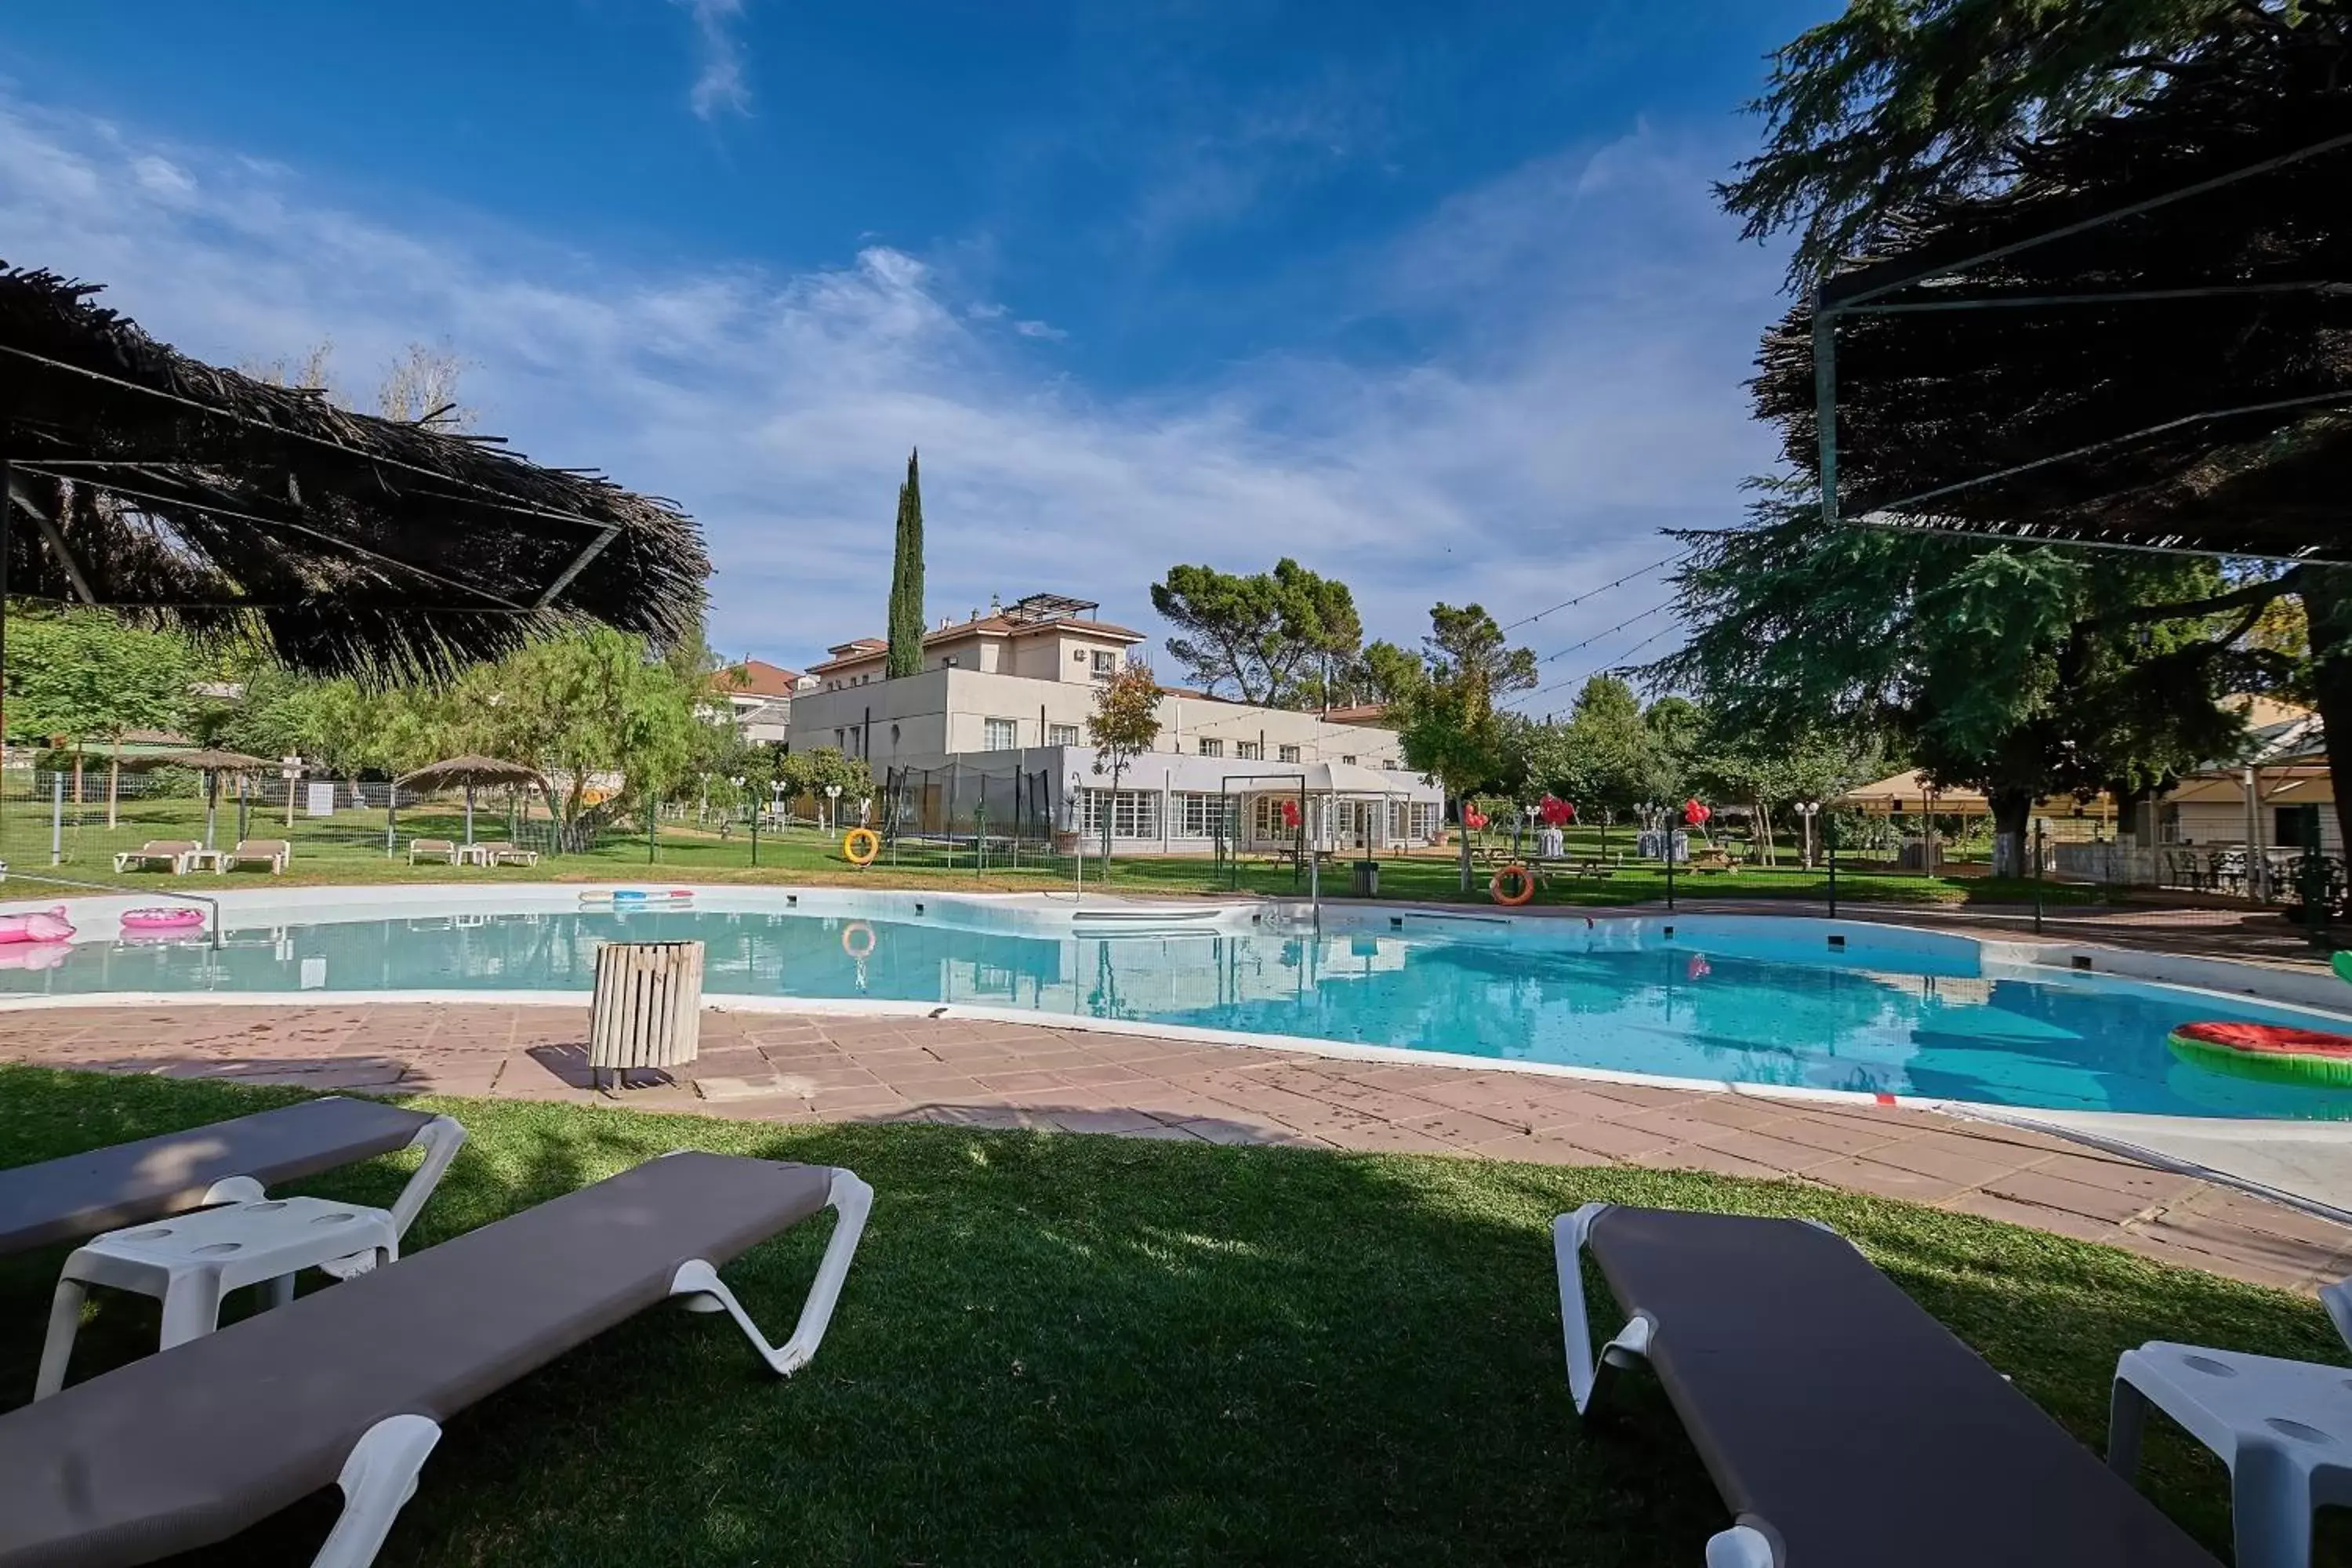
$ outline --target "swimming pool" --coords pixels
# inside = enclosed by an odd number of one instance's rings
[[[592,984],[595,947],[611,938],[706,942],[709,994],[930,1004],[1444,1053],[1458,1058],[1695,1079],[2031,1107],[2200,1116],[2352,1120],[2352,1092],[2242,1081],[2173,1058],[2165,1036],[2184,1020],[2237,1019],[2352,1028],[2327,1015],[2210,993],[1990,960],[1972,940],[1895,928],[1761,918],[1498,921],[1341,910],[1319,931],[1239,909],[1078,910],[1026,900],[706,889],[690,909],[616,913],[581,910],[577,889],[471,890],[466,900],[322,890],[277,902],[232,903],[217,949],[200,940],[116,940],[83,915],[84,938],[31,967],[0,968],[0,997],[179,994],[581,994]]]

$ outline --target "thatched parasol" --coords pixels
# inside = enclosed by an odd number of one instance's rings
[[[149,770],[165,767],[177,767],[209,773],[243,773],[277,770],[279,763],[219,748],[198,748],[187,750],[154,752],[123,757],[120,765],[126,770]]]
[[[151,770],[168,766],[198,770],[204,774],[205,804],[205,848],[215,847],[218,778],[223,773],[242,773],[276,769],[279,764],[268,760],[228,750],[206,747],[182,751],[142,754],[120,759],[119,767],[130,770]]]
[[[1818,475],[1822,462],[1816,404],[1832,407],[1837,501],[1843,518],[1989,534],[2352,563],[2342,499],[2352,483],[2352,36],[2334,5],[2289,27],[2242,18],[2220,26],[2139,102],[2015,149],[2018,179],[1997,195],[1950,197],[1899,216],[1879,257],[1858,258],[1765,339],[1756,386],[1758,413],[1780,426],[1792,464]],[[1816,367],[1816,315],[1833,324],[1833,373]]]
[[[697,525],[671,503],[631,493],[594,474],[537,466],[482,437],[338,409],[316,391],[274,385],[185,357],[90,300],[96,287],[0,263],[0,583],[10,595],[100,605],[202,636],[256,635],[282,663],[305,670],[380,677],[440,672],[509,651],[533,637],[584,616],[661,641],[683,632],[701,609],[709,562]]]
[[[395,788],[424,793],[461,786],[465,793],[466,842],[474,842],[474,793],[477,787],[533,787],[548,795],[548,783],[539,772],[521,763],[479,755],[467,755],[431,763],[395,780]]]

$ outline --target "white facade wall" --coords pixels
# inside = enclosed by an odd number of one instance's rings
[[[1328,723],[1317,715],[1170,695],[1160,704],[1160,743],[1123,771],[1118,791],[1150,795],[1150,803],[1111,808],[1118,847],[1205,852],[1214,844],[1213,829],[1194,832],[1213,811],[1204,798],[1224,792],[1240,797],[1240,842],[1263,847],[1289,842],[1293,835],[1256,796],[1297,796],[1298,771],[1313,763],[1346,761],[1386,773],[1394,794],[1381,802],[1309,803],[1309,825],[1318,842],[1338,847],[1370,840],[1377,847],[1423,842],[1442,826],[1443,791],[1403,767],[1393,731]],[[1111,776],[1095,772],[1097,752],[1081,742],[1096,700],[1094,680],[1048,680],[956,667],[898,679],[799,694],[793,703],[789,740],[796,752],[834,745],[866,760],[878,778],[893,767],[1046,776],[1060,826],[1074,774],[1081,791],[1109,791]],[[1256,759],[1242,754],[1244,743],[1263,749]],[[1203,754],[1203,741],[1217,744],[1215,754]],[[1296,761],[1283,761],[1284,748],[1296,749]],[[1069,639],[1090,656],[1085,639]]]
[[[989,751],[992,719],[1017,749],[1055,744],[1074,731],[1081,741],[1096,699],[1093,680],[1048,680],[960,668],[930,669],[919,676],[798,694],[793,700],[789,737],[795,751],[835,744],[875,765],[937,766],[950,754]],[[1377,727],[1329,723],[1315,714],[1169,695],[1159,707],[1163,730],[1154,752],[1246,767],[1251,762],[1292,764],[1344,760],[1375,769],[1402,769],[1396,732]]]

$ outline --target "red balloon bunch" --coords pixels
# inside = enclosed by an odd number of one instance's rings
[[[1488,824],[1489,820],[1486,815],[1473,807],[1465,807],[1461,816],[1465,826],[1473,830],[1484,829]]]
[[[1575,820],[1575,808],[1571,803],[1547,794],[1538,804],[1538,815],[1548,826],[1565,826]]]
[[[1683,817],[1687,826],[1695,827],[1703,826],[1712,816],[1711,809],[1696,798],[1687,800],[1683,809]]]
[[[1280,813],[1285,828],[1296,830],[1300,825],[1302,818],[1299,805],[1297,800],[1285,798],[1280,804]]]

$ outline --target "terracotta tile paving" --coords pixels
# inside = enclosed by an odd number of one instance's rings
[[[2305,1291],[2352,1271],[2352,1229],[2225,1187],[2172,1174],[2045,1135],[1909,1110],[1790,1101],[1495,1070],[1372,1062],[1063,1027],[946,1017],[839,1017],[710,1011],[705,1017],[701,1060],[679,1082],[624,1091],[627,1106],[777,1121],[902,1121],[1198,1141],[1412,1152],[1575,1165],[1628,1164],[1804,1181],[2003,1219],[2261,1283]],[[0,1016],[0,1058],[90,1069],[505,1099],[603,1100],[587,1084],[584,1008],[394,1004],[365,1007],[205,1005],[24,1010]]]

